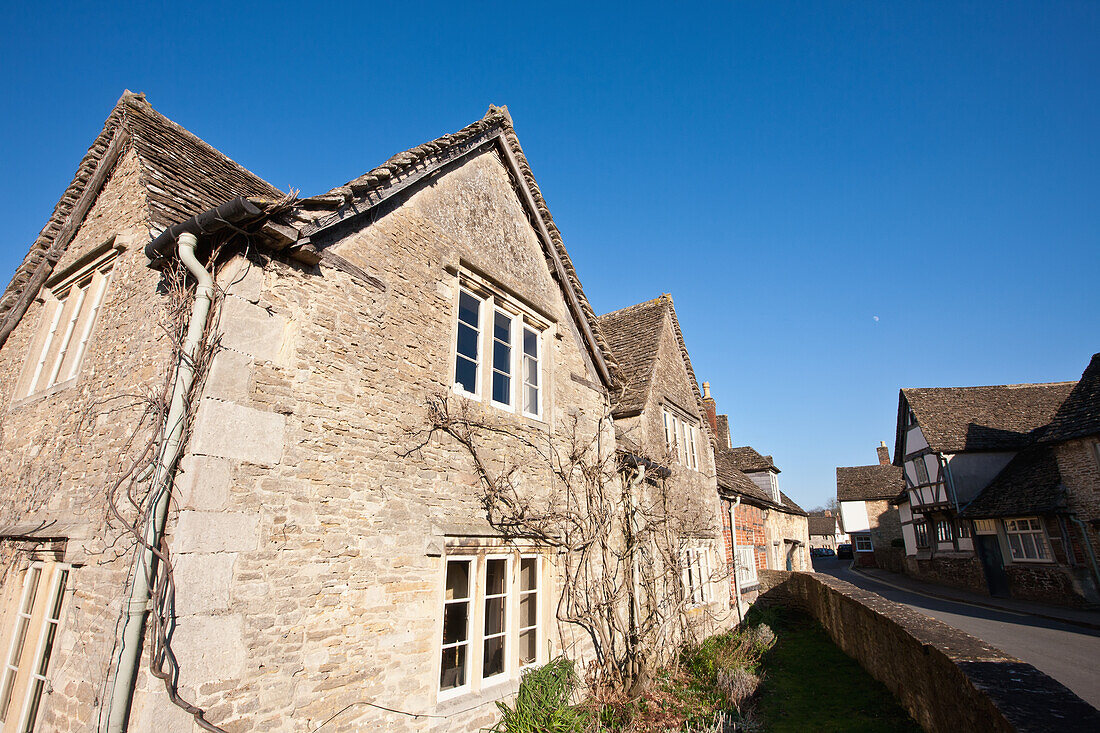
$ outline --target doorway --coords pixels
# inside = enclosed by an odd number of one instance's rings
[[[1007,574],[1005,573],[1001,551],[997,535],[976,535],[975,539],[979,557],[986,579],[990,595],[1000,597],[1009,597],[1009,586]]]

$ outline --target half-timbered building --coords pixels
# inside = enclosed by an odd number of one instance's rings
[[[992,594],[1066,603],[1084,603],[1096,598],[1097,572],[1095,561],[1097,503],[1094,497],[1100,489],[1100,457],[1095,448],[1097,402],[1095,357],[1080,382],[949,388],[902,389],[899,398],[895,463],[904,470],[905,493],[896,500],[902,525],[908,572],[923,579]]]

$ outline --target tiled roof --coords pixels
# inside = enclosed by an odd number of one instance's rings
[[[915,414],[921,430],[930,446],[935,452],[988,451],[1016,451],[1035,441],[1073,389],[1075,382],[944,388],[902,388],[899,403],[899,423],[894,463],[900,465],[904,458],[901,454],[901,441],[904,429],[902,405],[907,402]]]
[[[806,516],[807,514],[800,506],[784,493],[780,490],[780,495],[782,502],[782,508],[790,513]]]
[[[779,471],[772,460],[772,456],[763,456],[750,446],[742,446],[733,448],[729,450],[735,465],[738,469],[747,473],[769,470]]]
[[[1064,491],[1061,484],[1061,477],[1052,446],[1041,444],[1027,448],[1016,455],[993,480],[960,514],[965,517],[976,518],[1009,517],[1022,515],[1065,512],[1066,508]]]
[[[1092,355],[1090,363],[1066,399],[1057,410],[1042,438],[1044,442],[1062,441],[1085,436],[1100,434],[1100,353]]]
[[[831,516],[814,516],[808,516],[808,533],[811,535],[832,535],[836,534],[836,518]]]
[[[241,196],[281,200],[284,194],[153,109],[142,95],[126,91],[119,100],[106,121],[103,129],[82,160],[74,177],[0,299],[0,333],[9,333],[9,317],[17,322],[23,313],[16,306],[28,285],[36,288],[48,275],[67,247],[69,239],[60,237],[79,204],[98,191],[89,187],[105,182],[99,166],[114,164],[126,146],[132,147],[138,158],[147,201],[151,235],[172,224]]]
[[[635,414],[642,410],[647,400],[656,360],[661,325],[668,310],[668,302],[663,296],[658,298],[624,308],[598,317],[600,327],[619,365],[621,394],[614,408],[615,417]]]
[[[904,480],[901,468],[890,465],[868,465],[852,467],[840,467],[836,468],[837,496],[838,501],[859,501],[889,499],[894,499],[904,487]]]
[[[740,495],[753,504],[793,514],[805,515],[806,513],[800,506],[784,493],[780,492],[781,503],[774,502],[768,493],[755,484],[748,475],[738,467],[738,459],[734,451],[718,448],[714,452],[717,481],[720,492]]]
[[[774,505],[767,493],[755,484],[747,475],[737,468],[736,463],[730,451],[722,449],[717,449],[714,454],[718,487],[722,490],[741,495],[755,503],[770,506]]]
[[[678,321],[672,296],[666,293],[657,298],[608,313],[598,317],[599,326],[613,353],[620,370],[620,391],[612,414],[616,417],[635,415],[643,409],[648,398],[654,373],[661,325],[666,315],[671,319],[671,324],[696,402],[696,409],[701,413],[702,396]],[[711,427],[704,421],[703,429],[709,434]]]

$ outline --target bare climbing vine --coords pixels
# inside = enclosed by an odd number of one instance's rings
[[[588,687],[600,699],[634,695],[645,687],[652,672],[667,663],[682,642],[691,639],[710,618],[707,605],[693,600],[688,577],[688,551],[715,532],[715,518],[706,510],[711,505],[689,495],[668,468],[669,456],[647,457],[638,450],[617,450],[610,406],[594,417],[575,409],[554,432],[524,429],[496,418],[471,401],[441,393],[427,400],[427,426],[409,433],[414,445],[400,453],[406,459],[436,440],[449,439],[467,455],[477,476],[477,497],[489,523],[500,532],[505,541],[525,541],[554,552],[560,589],[555,612],[560,629],[579,628],[590,642],[594,657],[588,665]],[[727,576],[725,566],[711,570],[703,580],[713,583]]]

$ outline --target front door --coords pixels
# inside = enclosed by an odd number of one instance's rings
[[[989,591],[992,596],[1000,596],[1004,597],[1009,596],[1008,579],[1004,569],[1002,556],[998,539],[996,535],[976,535],[978,553],[986,579]]]

